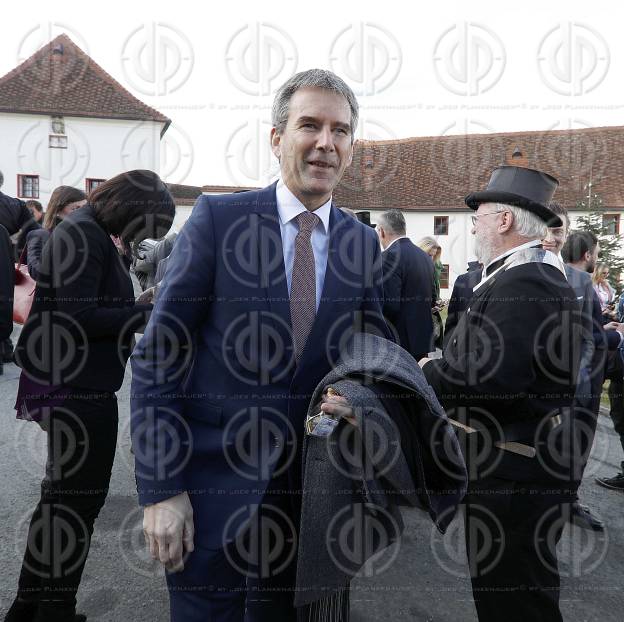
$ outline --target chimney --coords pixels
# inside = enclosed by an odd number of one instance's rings
[[[518,145],[516,145],[510,155],[508,151],[505,163],[510,165],[524,167],[529,167],[528,158]]]

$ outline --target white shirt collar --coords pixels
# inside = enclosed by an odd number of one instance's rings
[[[307,209],[291,191],[280,178],[276,187],[276,196],[278,212],[281,224],[284,225],[292,220]],[[312,212],[318,216],[322,223],[326,234],[329,232],[329,223],[332,201],[331,196],[328,201]]]

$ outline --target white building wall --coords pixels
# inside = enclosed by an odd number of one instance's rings
[[[454,282],[457,276],[466,272],[468,261],[475,260],[473,237],[470,232],[472,227],[470,218],[471,212],[463,212],[442,211],[438,212],[426,211],[403,211],[406,222],[407,236],[415,243],[425,236],[434,237],[442,248],[442,264],[449,264],[449,288],[441,290],[441,298],[449,298],[451,293]],[[449,220],[448,235],[434,235],[434,218],[438,216],[447,216]],[[384,211],[371,211],[371,222],[376,223],[378,216]]]
[[[449,211],[428,212],[404,211],[407,229],[407,235],[415,244],[424,236],[433,236],[442,247],[442,262],[449,265],[449,289],[441,289],[441,298],[446,299],[450,298],[455,279],[461,274],[466,272],[468,262],[476,259],[474,249],[474,237],[471,233],[472,226],[471,219],[472,211],[453,212]],[[193,207],[187,206],[177,206],[173,229],[178,231],[191,213]],[[434,220],[435,216],[449,216],[449,222],[448,235],[434,235]],[[588,213],[585,212],[575,212],[570,215],[572,229],[574,229],[578,218]],[[376,223],[378,218],[382,211],[370,210],[371,223]],[[620,213],[620,218],[624,219],[623,210],[614,210],[607,213]],[[620,230],[624,232],[624,221],[622,221]]]
[[[409,212],[404,212],[406,220],[407,235],[415,244],[421,238],[427,236],[435,237],[442,248],[442,262],[449,265],[449,289],[441,289],[441,297],[446,299],[450,297],[455,278],[466,271],[468,261],[474,260],[473,243],[473,237],[470,233],[472,225],[470,219],[471,213],[441,212]],[[434,226],[434,216],[449,216],[449,235],[433,236]],[[192,207],[177,207],[173,228],[177,232],[190,214]],[[376,222],[377,218],[383,211],[372,211],[370,212],[372,224]]]
[[[163,124],[159,122],[64,117],[68,149],[49,148],[49,136],[51,132],[51,116],[0,113],[0,167],[5,179],[2,191],[11,196],[18,196],[17,174],[39,175],[39,200],[45,207],[53,189],[59,185],[70,185],[85,190],[85,178],[107,179],[126,170],[145,168],[160,172],[160,134]]]

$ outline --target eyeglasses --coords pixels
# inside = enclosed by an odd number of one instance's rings
[[[497,211],[485,213],[480,214],[471,216],[472,225],[475,226],[477,223],[478,218],[488,215],[506,213],[504,212],[508,210],[500,210],[502,211]]]

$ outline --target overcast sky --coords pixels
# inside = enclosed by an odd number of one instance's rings
[[[345,3],[322,0],[308,3],[279,1],[237,1],[201,3],[186,0],[138,2],[111,0],[102,3],[25,1],[5,11],[0,48],[0,74],[4,74],[56,35],[65,32],[108,72],[136,96],[174,120],[164,139],[160,173],[171,183],[261,185],[276,171],[268,147],[270,107],[275,89],[294,72],[315,66],[335,70],[357,91],[361,107],[360,138],[381,139],[463,133],[555,129],[624,124],[624,38],[622,30],[624,10],[617,2],[582,1],[452,2],[409,3],[389,0]]]

